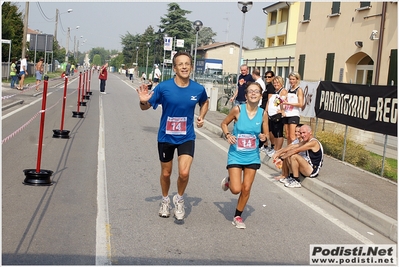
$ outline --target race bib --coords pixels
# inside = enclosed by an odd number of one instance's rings
[[[246,151],[252,150],[256,149],[256,137],[255,135],[247,134],[238,134],[237,137],[237,150]]]
[[[186,135],[187,121],[187,117],[169,117],[167,118],[166,127],[166,134],[175,135]]]

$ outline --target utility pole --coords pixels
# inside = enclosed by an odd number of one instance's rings
[[[69,62],[68,61],[68,59],[69,45],[70,31],[70,27],[68,27],[67,37],[66,40],[67,38],[66,42],[67,40],[66,44],[66,48],[65,63]]]
[[[24,23],[23,35],[22,46],[22,58],[25,58],[26,52],[26,42],[27,36],[28,22],[29,6],[29,2],[26,2],[25,5]]]
[[[57,35],[58,23],[59,11],[60,10],[56,9],[55,25],[54,38],[54,40],[57,40]]]

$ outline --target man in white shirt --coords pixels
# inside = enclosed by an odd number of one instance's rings
[[[24,84],[24,79],[27,74],[28,76],[27,67],[28,67],[27,60],[29,59],[29,55],[28,54],[24,57],[26,58],[21,59],[20,70],[20,77],[19,86],[16,88],[19,90],[23,90]]]
[[[264,82],[260,74],[260,73],[259,69],[255,68],[252,72],[252,76],[256,83],[257,83],[261,86],[262,90],[262,94],[265,91],[266,87]],[[259,106],[261,105],[261,101],[259,101]]]
[[[153,83],[154,81],[154,87],[159,83],[161,75],[161,71],[159,69],[158,65],[155,65],[154,76]]]

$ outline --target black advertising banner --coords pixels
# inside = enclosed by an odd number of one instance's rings
[[[315,108],[316,116],[320,118],[368,131],[394,136],[397,136],[398,103],[397,100],[397,87],[391,86],[361,85],[340,83],[325,81],[321,81],[317,90]]]

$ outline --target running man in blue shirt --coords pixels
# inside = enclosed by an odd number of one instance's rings
[[[200,113],[195,123],[199,128],[203,126],[204,122],[204,118],[208,110],[209,101],[204,87],[189,78],[193,69],[192,58],[190,54],[185,52],[177,52],[173,58],[173,69],[176,74],[174,78],[170,79],[159,84],[155,87],[153,91],[149,92],[146,84],[142,84],[137,91],[139,95],[141,110],[147,110],[151,107],[155,109],[162,104],[162,112],[158,134],[158,148],[159,158],[161,162],[161,171],[160,180],[162,192],[162,198],[159,211],[159,217],[169,217],[171,208],[169,195],[170,183],[170,178],[172,171],[172,164],[175,150],[177,149],[178,155],[178,166],[177,193],[173,198],[174,208],[174,217],[178,220],[183,220],[185,215],[183,195],[187,186],[189,178],[189,174],[193,158],[195,146],[194,117],[194,111],[197,104],[200,104]]]

